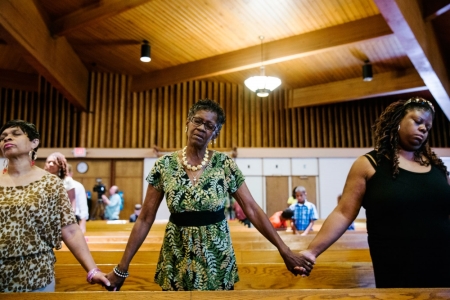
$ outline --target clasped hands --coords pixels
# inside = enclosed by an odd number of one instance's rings
[[[309,276],[314,266],[315,262],[315,257],[309,251],[305,250],[298,253],[291,253],[292,256],[284,260],[289,271],[295,275],[295,276],[300,275],[303,277],[308,276]]]

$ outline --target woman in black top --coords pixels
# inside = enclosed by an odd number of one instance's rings
[[[314,260],[341,236],[356,217],[362,205],[366,210],[368,238],[375,276],[376,286],[380,288],[435,287],[450,287],[450,188],[447,168],[430,148],[428,142],[428,136],[434,117],[434,106],[428,101],[417,96],[406,101],[398,101],[388,106],[375,125],[375,150],[357,159],[350,170],[344,189],[341,201],[324,223],[322,228],[306,250],[301,252],[305,257]]]

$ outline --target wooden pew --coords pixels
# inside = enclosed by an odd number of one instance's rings
[[[368,249],[350,249],[346,250],[327,250],[317,259],[317,263],[328,262],[371,262],[370,254]],[[248,264],[255,263],[283,263],[283,260],[277,250],[259,250],[251,251],[244,250],[240,251],[235,251],[236,259],[238,265],[242,263]],[[91,253],[94,259],[97,264],[114,264],[119,262],[124,251],[92,251]],[[159,251],[138,251],[131,262],[134,264],[156,264],[159,257]],[[56,264],[79,264],[70,251],[55,251],[55,255],[57,260]]]
[[[239,264],[238,267],[240,280],[235,286],[235,290],[280,289],[306,289],[311,288],[332,289],[355,288],[366,288],[375,287],[372,265],[370,262],[342,262],[336,263],[330,262],[317,264],[309,277],[294,276],[287,270],[284,264]],[[85,279],[86,275],[85,272],[80,265],[63,264],[59,265],[55,265],[56,281],[56,291],[79,291],[88,290],[93,291],[98,290],[97,286],[87,284]],[[129,270],[130,274],[121,290],[138,291],[143,291],[147,290],[157,291],[162,289],[153,281],[156,268],[156,264],[131,264]],[[100,269],[105,272],[110,272],[114,266],[114,263],[109,265],[99,265]]]
[[[44,293],[18,293],[2,294],[2,300],[58,300],[62,299],[67,300],[92,299],[101,300],[127,300],[131,299],[136,300],[145,300],[149,299],[158,300],[218,300],[229,299],[252,300],[299,300],[303,299],[314,300],[324,299],[345,300],[402,299],[414,300],[437,299],[450,299],[450,290],[441,288],[437,289],[414,288],[392,289],[385,289],[365,288],[361,289],[315,290],[316,289],[289,290],[251,290],[219,291],[202,292],[202,291],[185,292],[139,291],[125,291],[115,292],[113,296],[108,292],[66,292]]]

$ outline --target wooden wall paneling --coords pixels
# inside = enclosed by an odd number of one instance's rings
[[[280,138],[280,133],[281,129],[280,128],[281,124],[280,120],[279,103],[278,99],[276,96],[276,92],[269,96],[270,97],[271,97],[273,102],[273,106],[274,126],[274,142],[272,146],[273,147],[281,147]]]
[[[327,118],[327,107],[323,106],[321,108],[320,106],[321,116],[321,126],[322,144],[324,148],[330,147],[329,145],[328,122],[329,122]]]
[[[350,121],[351,115],[350,106],[346,103],[344,103],[345,115],[345,124],[344,129],[345,127],[346,135],[345,139],[347,142],[347,147],[349,147],[349,148],[353,147],[352,132],[351,123],[351,119]]]
[[[352,133],[353,143],[354,147],[359,147],[358,129],[357,110],[355,106],[353,105],[351,105],[351,123]]]
[[[286,147],[287,137],[286,132],[287,122],[285,114],[284,96],[284,93],[279,89],[277,90],[276,91],[276,96],[278,100],[279,106],[280,126],[280,144],[278,144],[282,147]]]
[[[227,143],[228,147],[237,147],[238,143],[238,109],[239,89],[236,84],[229,84],[228,87],[232,97],[227,98],[228,108],[228,112],[229,118],[228,116],[227,137]]]
[[[168,87],[168,95],[167,100],[165,103],[166,106],[167,104],[165,118],[168,121],[164,123],[167,124],[166,135],[168,142],[168,147],[172,149],[174,148],[174,143],[175,137],[174,135],[176,128],[174,128],[175,123],[174,120],[179,117],[179,115],[176,110],[175,101],[175,85],[173,85]]]
[[[58,101],[61,112],[58,114],[61,116],[60,121],[60,125],[59,136],[58,140],[62,141],[62,146],[65,147],[69,147],[70,144],[68,143],[70,135],[75,135],[74,132],[74,128],[75,128],[71,122],[71,112],[70,108],[66,105],[67,102],[62,95],[63,94],[58,93]],[[55,145],[59,145],[56,142]]]
[[[127,118],[127,122],[128,126],[126,127],[130,128],[129,134],[127,135],[130,140],[129,143],[131,148],[137,148],[138,146],[138,128],[137,124],[138,112],[139,108],[138,93],[132,93],[130,96],[131,103],[131,107],[128,107],[132,110],[128,113],[132,116],[128,116],[131,118]]]
[[[261,143],[261,147],[268,147],[269,143],[268,135],[269,131],[268,122],[269,122],[268,109],[269,99],[267,99],[261,103],[261,114],[262,120],[260,125],[261,129],[262,138]]]
[[[246,93],[245,88],[238,93],[237,106],[237,120],[236,124],[237,134],[237,147],[244,147],[244,134],[245,128],[243,123],[244,121],[244,117],[245,113],[244,108],[244,101],[243,101],[245,93]]]
[[[309,118],[310,107],[304,107],[303,110],[303,129],[304,135],[305,147],[311,147],[310,131]]]
[[[336,139],[334,127],[333,125],[335,117],[333,113],[334,111],[335,106],[328,106],[327,109],[327,123],[328,127],[327,128],[329,135],[329,139],[328,141],[329,147],[336,147]]]
[[[159,116],[162,116],[163,131],[163,135],[161,136],[162,140],[162,144],[164,148],[169,148],[169,119],[168,117],[170,113],[169,108],[169,92],[170,88],[166,86],[163,90],[163,94],[162,96],[163,100],[162,102],[163,110],[161,115]]]
[[[106,125],[109,119],[108,112],[108,82],[109,73],[101,73],[101,85],[100,94],[97,100],[97,105],[96,116],[98,121],[97,134],[97,139],[94,141],[96,146],[101,148],[105,147],[106,135]]]
[[[127,98],[125,94],[125,88],[127,87],[126,83],[122,80],[120,78],[120,87],[119,91],[120,95],[119,103],[119,125],[118,129],[119,129],[118,133],[119,139],[118,148],[125,148],[126,138],[126,128],[125,124],[126,120],[126,102]]]
[[[287,92],[283,90],[283,91],[279,92],[282,94],[283,98],[283,107],[285,131],[285,146],[288,147],[292,147],[292,140],[293,142],[292,135],[292,118],[290,113],[292,109],[289,109],[287,104],[288,100],[288,96]]]
[[[256,139],[257,133],[256,122],[257,124],[256,117],[256,101],[257,103],[259,96],[258,98],[254,92],[252,96],[249,100],[249,108],[248,113],[250,126],[249,135],[250,136],[249,140],[250,142],[249,146],[252,147],[257,147]]]
[[[142,126],[142,148],[150,148],[150,142],[149,144],[150,136],[150,126],[151,122],[150,113],[150,104],[151,106],[150,95],[151,91],[142,92],[141,98],[142,100],[142,108],[140,124],[139,126]]]
[[[150,95],[151,99],[150,98],[151,104],[150,117],[151,123],[150,121],[150,126],[145,129],[149,132],[146,134],[150,134],[150,142],[149,147],[153,147],[158,144],[157,143],[157,127],[158,129],[157,120],[158,122],[157,115],[158,111],[157,107],[158,102],[157,93],[160,91],[156,89],[152,90]]]
[[[367,147],[371,147],[372,145],[371,140],[370,121],[369,122],[370,109],[366,103],[365,104],[364,102],[363,107],[364,125],[363,125],[365,140],[365,144],[362,146]]]
[[[120,135],[120,107],[121,103],[120,98],[121,100],[120,93],[120,77],[118,76],[114,76],[113,81],[113,92],[114,97],[110,100],[112,111],[111,115],[110,126],[112,126],[113,133],[111,137],[111,147],[116,148],[120,147],[119,146]]]
[[[317,106],[319,107],[315,107],[315,112],[316,130],[316,135],[317,147],[324,147],[323,140],[323,132],[321,118],[321,112],[323,108],[323,106]]]
[[[136,121],[137,133],[137,147],[140,148],[144,148],[145,146],[145,122],[144,124],[145,118],[144,119],[145,111],[145,96],[146,92],[142,93],[137,94],[137,117]],[[130,92],[130,96],[131,98],[131,94]]]
[[[266,213],[270,218],[275,212],[283,210],[287,208],[287,200],[290,196],[289,187],[289,176],[265,176],[266,187],[265,185],[266,191]]]
[[[315,114],[316,108],[314,107],[310,107],[310,112],[308,116],[308,118],[310,125],[310,129],[311,135],[310,133],[311,139],[311,147],[317,147],[316,136],[317,132],[317,128],[315,122]]]
[[[222,108],[224,111],[226,117],[227,115],[227,109],[226,104],[227,100],[226,87],[225,83],[221,82],[220,83],[216,82],[215,81],[214,88],[215,89],[217,89],[217,96],[219,100],[219,104]],[[226,143],[226,133],[225,131],[221,131],[221,133],[217,137],[214,144],[214,148],[223,148]]]
[[[274,143],[274,134],[275,130],[274,117],[274,104],[273,97],[268,97],[267,102],[266,100],[267,106],[267,108],[266,121],[268,125],[267,129],[266,134],[268,138],[268,142],[266,147],[273,147]]]
[[[232,118],[233,118],[232,111],[232,104],[235,100],[236,95],[233,93],[232,88],[233,85],[227,82],[224,86],[224,96],[225,108],[224,108],[226,112],[228,126],[226,126],[226,129],[223,135],[224,141],[222,144],[223,147],[228,148],[232,148],[233,146],[233,135],[232,137],[233,128],[232,123],[233,125]]]
[[[92,132],[93,130],[92,139],[89,147],[99,147],[98,143],[100,130],[100,125],[99,127],[100,119],[101,102],[100,100],[102,93],[102,73],[97,73],[96,88],[95,98],[93,99],[92,99],[94,103],[94,108],[92,112],[93,117],[93,123],[90,129]]]
[[[164,101],[164,93],[165,89],[166,88],[162,87],[158,89],[157,100],[158,98],[157,105],[158,110],[157,117],[157,132],[156,145],[163,148],[164,146],[163,142],[164,130]]]
[[[85,133],[83,133],[83,139],[84,139],[81,145],[88,148],[92,146],[91,142],[92,144],[93,134],[92,127],[94,119],[93,113],[95,105],[95,102],[96,90],[98,87],[96,83],[97,73],[92,72],[90,78],[90,82],[89,97],[87,107],[88,105],[88,109],[87,111],[82,113],[83,116],[84,114],[84,119],[86,120],[86,124],[84,125],[85,131]]]
[[[361,103],[359,100],[356,104],[355,111],[356,109],[356,117],[355,121],[356,121],[355,128],[358,132],[357,138],[358,136],[358,141],[357,145],[362,148],[364,144],[363,129],[364,131],[363,124],[361,108]]]
[[[175,98],[177,102],[177,113],[178,111],[175,127],[175,148],[179,149],[183,147],[181,144],[182,136],[184,131],[183,116],[184,118],[183,111],[184,103],[184,99],[181,95],[182,91],[186,89],[186,84],[184,83],[179,83],[181,84],[177,84],[177,90]]]
[[[250,97],[254,96],[248,89],[244,92],[246,93],[243,100],[244,104],[244,113],[243,120],[241,124],[242,127],[244,131],[244,147],[251,147],[251,121],[250,102],[251,98]]]
[[[182,103],[181,118],[181,125],[182,130],[181,137],[181,143],[180,148],[184,147],[185,144],[186,146],[187,137],[185,131],[186,124],[186,120],[188,115],[189,105],[189,100],[188,95],[191,94],[187,92],[192,88],[192,82],[186,82],[181,86],[183,87],[181,95],[182,99],[181,98]]]
[[[303,122],[302,111],[303,113],[303,108],[295,108],[296,123],[297,125],[298,142],[297,146],[301,148],[305,147],[304,146],[304,137]]]

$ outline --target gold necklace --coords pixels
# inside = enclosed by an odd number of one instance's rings
[[[208,160],[208,149],[206,149],[205,154],[203,160],[200,165],[194,166],[190,165],[187,160],[186,156],[186,152],[187,146],[183,147],[182,156],[183,165],[189,170],[196,171],[201,169],[207,164]],[[194,176],[194,181],[196,181],[195,177]]]

